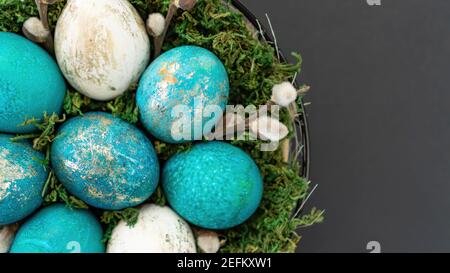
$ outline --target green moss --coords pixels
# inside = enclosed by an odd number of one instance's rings
[[[297,64],[280,63],[276,57],[275,50],[270,44],[260,41],[246,27],[246,23],[242,15],[231,11],[228,5],[219,0],[199,0],[197,8],[190,12],[178,12],[170,28],[164,46],[165,50],[181,45],[191,44],[210,49],[223,61],[229,75],[231,89],[230,104],[253,105],[265,104],[270,98],[272,86],[286,80],[292,80],[295,74],[301,71],[301,55],[295,54]],[[310,184],[298,174],[302,171],[297,163],[287,164],[283,163],[281,150],[272,153],[261,152],[259,148],[260,142],[233,141],[233,143],[251,154],[260,168],[264,177],[265,191],[261,205],[256,214],[248,221],[239,227],[221,232],[226,242],[221,252],[293,252],[301,238],[295,231],[300,227],[306,227],[323,221],[323,211],[314,209],[298,218],[292,219],[292,213],[300,202],[306,197]],[[94,101],[72,90],[68,91],[64,106],[65,113],[69,118],[90,111],[103,111],[110,112],[126,120],[139,126],[138,111],[135,101],[135,86],[120,97],[108,103]],[[0,0],[0,31],[20,32],[21,25],[29,16],[36,16],[37,12],[33,0]],[[46,187],[45,199],[47,203],[63,201],[74,207],[87,207],[83,202],[68,194],[52,173]],[[49,152],[49,144],[55,136],[54,130],[60,118],[54,116],[40,125],[41,133],[18,137],[35,139],[36,148]],[[126,220],[131,224],[137,220],[137,209],[129,209],[116,212],[100,212],[102,221],[106,226],[105,238],[109,238],[112,228],[121,220]],[[144,19],[151,12],[166,12],[170,0],[130,0]],[[162,164],[173,154],[190,148],[191,145],[173,145],[155,141],[155,147]],[[65,3],[60,3],[50,8],[50,22],[53,27]],[[162,205],[166,202],[162,191],[159,186],[151,201]],[[289,113],[284,109],[280,114],[281,120],[290,127],[292,137],[293,126]]]
[[[98,111],[109,112],[114,115],[119,117],[133,124],[137,124],[139,117],[138,108],[136,104],[135,97],[135,91],[136,87],[132,87],[122,95],[109,102],[102,102],[96,101],[85,96],[73,90],[69,90],[65,98],[64,105],[64,111],[70,116],[74,116],[81,115],[86,112],[94,111]]]
[[[54,113],[51,115],[44,113],[43,120],[31,119],[24,122],[22,126],[34,125],[38,129],[38,133],[25,134],[19,135],[13,138],[13,140],[27,139],[31,139],[33,142],[33,148],[39,151],[43,151],[47,152],[47,160],[48,158],[49,144],[55,139],[56,135],[56,126],[62,123],[66,120],[66,116],[64,114],[60,117]]]
[[[44,201],[44,205],[48,205],[56,203],[64,203],[68,206],[72,208],[85,209],[89,209],[88,205],[79,199],[69,194],[67,190],[63,186],[57,179],[53,171],[51,171],[47,180],[44,187],[43,193]]]
[[[101,222],[107,225],[106,229],[104,233],[104,242],[107,242],[111,237],[112,231],[115,226],[122,220],[126,221],[128,226],[133,226],[137,223],[139,214],[139,210],[136,208],[129,208],[119,211],[104,211],[101,216],[100,218]]]

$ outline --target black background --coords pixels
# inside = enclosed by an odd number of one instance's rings
[[[450,4],[449,0],[381,0],[381,6],[369,6],[365,0],[241,0],[262,22],[268,12],[275,29],[280,47],[286,52],[300,51],[305,59],[300,81],[312,85],[313,89],[305,100],[313,103],[307,108],[310,122],[312,143],[311,182],[320,185],[306,206],[326,209],[324,224],[301,230],[302,237],[299,252],[368,252],[365,247],[369,241],[380,241],[382,252],[427,252],[450,251]]]

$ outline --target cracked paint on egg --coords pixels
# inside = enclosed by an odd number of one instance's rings
[[[102,241],[103,237],[103,233],[101,225],[95,217],[90,211],[83,209],[74,209],[62,204],[54,204],[39,211],[23,224],[18,231],[11,247],[10,253],[103,253],[105,248]]]
[[[76,90],[89,97],[98,100],[110,100],[124,93],[132,84],[136,83],[148,64],[150,56],[150,41],[143,21],[133,6],[126,0],[97,0],[93,1],[79,0],[69,0],[58,20],[55,32],[55,51],[57,60],[65,77]]]
[[[42,204],[43,200],[41,194],[48,175],[48,171],[43,164],[45,158],[43,154],[33,149],[30,143],[24,141],[18,142],[14,142],[10,139],[14,136],[8,135],[0,134],[0,225],[5,225],[17,222],[28,216]]]
[[[195,46],[181,46],[168,51],[153,61],[144,73],[140,81],[137,93],[137,102],[140,112],[141,120],[148,131],[157,138],[169,143],[178,143],[189,142],[193,140],[202,140],[203,131],[209,123],[215,125],[221,115],[201,115],[207,106],[213,105],[223,112],[225,108],[229,94],[229,82],[226,70],[220,60],[211,52],[203,48]],[[186,106],[188,129],[187,139],[176,136],[182,130],[182,126],[177,126],[183,118],[174,112],[175,107],[180,105]]]
[[[250,156],[240,149],[230,144],[223,142],[207,142],[194,145],[190,150],[175,155],[169,159],[163,169],[162,178],[162,183],[165,195],[172,208],[182,217],[194,225],[209,229],[228,229],[243,223],[256,211],[262,199],[263,185],[261,174],[256,164]]]
[[[143,206],[140,210],[138,220],[135,225],[130,226],[123,220],[112,230],[111,238],[108,243],[107,252],[110,253],[196,253],[196,243],[193,234],[189,225],[172,210],[168,207],[163,207],[152,204]]]
[[[151,142],[139,129],[123,120],[104,112],[91,112],[71,119],[65,122],[58,132],[58,136],[51,146],[51,163],[57,177],[67,189],[70,192],[92,206],[108,210],[117,210],[138,205],[148,199],[155,190],[159,179],[159,165],[156,153]]]
[[[19,125],[31,118],[42,119],[45,112],[49,114],[56,113],[60,115],[66,91],[65,82],[57,64],[45,50],[23,37],[16,34],[5,32],[0,32],[0,132],[9,133],[27,133],[35,131],[36,127],[32,125],[24,126]]]

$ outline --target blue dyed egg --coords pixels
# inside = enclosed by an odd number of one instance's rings
[[[34,131],[36,129],[33,125],[25,126],[18,126],[30,118],[42,119],[44,112],[49,114],[61,112],[66,90],[65,82],[57,64],[45,50],[21,36],[12,33],[0,32],[0,132],[15,133],[26,133]]]
[[[153,145],[139,129],[128,123],[107,113],[95,112],[67,120],[59,130],[57,138],[52,145],[51,154],[51,162],[56,175],[68,191],[92,206],[109,210],[117,210],[137,205],[149,198],[156,188],[159,178],[159,165]]]
[[[214,54],[207,50],[196,46],[181,46],[168,51],[155,60],[147,69],[140,81],[137,93],[137,103],[140,110],[141,120],[148,131],[158,139],[171,143],[181,143],[196,140],[202,140],[203,130],[209,133],[222,114],[217,112],[223,111],[227,103],[229,92],[229,83],[227,73],[222,63]]]
[[[263,184],[259,169],[251,157],[240,149],[230,144],[223,142],[210,142],[198,144],[186,152],[178,154],[169,159],[163,169],[162,178],[163,188],[168,201],[177,213],[192,224],[209,229],[226,229],[239,225],[248,219],[257,209],[261,201],[263,190]]]
[[[69,208],[62,204],[55,204],[43,209],[38,212],[21,226],[17,233],[10,250],[11,253],[103,253],[105,248],[102,242],[103,236],[102,227],[94,215],[87,210]]]
[[[44,155],[34,150],[29,142],[14,142],[10,139],[14,136],[0,134],[0,225],[10,224],[21,220],[29,215],[41,205],[43,201],[41,196],[44,185],[48,175],[48,172],[43,164],[44,159]]]

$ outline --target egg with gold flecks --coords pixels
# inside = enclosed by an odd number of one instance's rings
[[[148,64],[150,56],[150,41],[143,21],[133,6],[126,0],[97,0],[93,1],[79,0],[69,0],[58,20],[55,32],[55,51],[57,60],[65,77],[76,90],[91,98],[104,101],[113,99],[127,90],[132,84],[136,83]]]
[[[41,120],[45,112],[49,114],[61,112],[66,91],[66,84],[57,64],[47,52],[37,45],[19,35],[6,32],[0,32],[0,132],[9,133],[27,133],[38,130],[34,125],[21,126],[26,120],[33,119]]]
[[[63,204],[54,204],[39,211],[29,219],[20,227],[12,244],[10,251],[12,253],[103,253],[105,248],[103,242],[103,233],[101,225],[92,213],[85,209],[78,209],[70,208]]]
[[[147,130],[155,137],[169,143],[180,143],[201,140],[204,135],[209,133],[221,116],[227,102],[229,94],[229,81],[225,67],[215,55],[206,49],[195,46],[181,46],[168,51],[153,61],[144,73],[140,81],[137,93],[137,103],[140,110],[141,120]]]
[[[0,226],[10,224],[21,220],[29,215],[34,211],[42,204],[43,200],[41,196],[46,179],[48,175],[48,171],[44,163],[44,155],[34,150],[29,142],[14,142],[10,139],[14,136],[0,134]]]
[[[72,194],[94,207],[109,210],[117,210],[138,205],[148,199],[155,190],[159,179],[159,164],[152,143],[138,128],[110,114],[99,112],[91,112],[71,119],[65,122],[59,130],[57,137],[51,147],[51,163],[57,177],[67,189]]]

